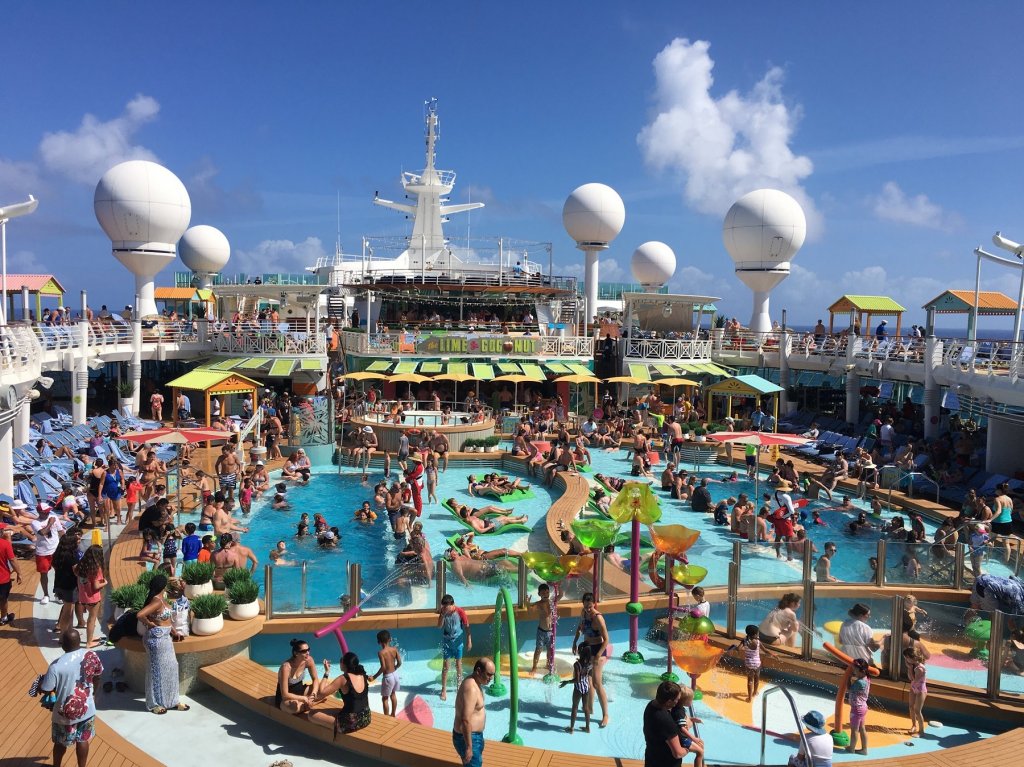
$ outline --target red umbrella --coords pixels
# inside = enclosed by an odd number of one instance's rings
[[[173,428],[168,427],[151,430],[129,432],[122,434],[121,438],[141,444],[191,444],[205,441],[226,440],[230,438],[232,432],[208,428]]]
[[[803,445],[812,440],[795,435],[766,432],[744,431],[742,432],[719,432],[709,435],[713,440],[724,443],[764,446],[777,446],[782,447]],[[758,491],[759,475],[755,469],[755,503],[759,498]]]

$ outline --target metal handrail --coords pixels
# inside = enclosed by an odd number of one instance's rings
[[[788,701],[794,716],[803,750],[806,756],[809,767],[812,759],[812,754],[809,748],[803,724],[793,696],[782,685],[776,685],[766,689],[762,695],[761,703],[762,707],[761,745],[759,765],[765,765],[767,718],[767,698],[774,692],[782,692]]]
[[[895,483],[889,485],[889,489],[888,502],[891,508],[892,502],[892,493],[894,488],[899,487],[903,480],[909,478],[907,493],[907,498],[913,498],[913,477],[920,476],[935,486],[936,496],[936,503],[940,503],[940,497],[941,489],[938,483],[932,478],[925,473],[920,471],[908,471],[896,466],[895,464],[886,464],[881,469],[892,468],[896,468],[898,472]]]

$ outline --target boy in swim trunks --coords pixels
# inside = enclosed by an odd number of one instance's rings
[[[531,673],[536,673],[540,655],[543,650],[550,657],[551,648],[552,630],[550,588],[547,583],[539,585],[538,592],[539,599],[535,606],[538,618],[538,625],[536,633],[536,642]]]
[[[389,645],[392,639],[389,631],[383,630],[378,632],[376,637],[380,648],[378,655],[380,663],[380,668],[377,673],[368,678],[371,683],[379,677],[383,677],[381,691],[383,712],[385,716],[396,717],[397,705],[397,693],[400,689],[400,681],[397,671],[402,664],[402,659],[396,648]]]
[[[472,651],[472,642],[468,618],[464,610],[456,606],[454,598],[448,593],[442,597],[437,626],[442,629],[442,663],[440,700],[447,700],[446,682],[451,661],[455,661],[456,689],[460,688],[462,681],[462,659],[464,650]]]

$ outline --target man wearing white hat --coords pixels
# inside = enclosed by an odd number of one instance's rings
[[[36,537],[35,544],[35,564],[40,577],[40,583],[43,593],[41,604],[45,605],[49,603],[49,579],[48,574],[52,567],[52,557],[64,531],[56,515],[52,514],[52,507],[47,503],[43,502],[38,505],[38,519],[32,521],[30,526]]]

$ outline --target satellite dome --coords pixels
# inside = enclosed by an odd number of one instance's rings
[[[788,263],[804,243],[806,232],[806,218],[798,202],[788,194],[774,189],[761,189],[746,194],[733,204],[726,215],[723,226],[723,238],[725,246],[738,270],[754,270],[773,269],[784,263]]]
[[[664,243],[657,241],[648,241],[639,246],[633,253],[631,264],[631,270],[634,278],[642,285],[658,288],[665,284],[673,275],[676,267],[676,257],[672,249]]]
[[[615,190],[603,184],[597,183],[589,183],[576,188],[565,201],[562,215],[564,227],[570,236],[579,244],[592,244],[606,247],[621,231],[625,220],[625,210],[623,201]]]
[[[136,160],[120,163],[106,172],[97,185],[94,196],[94,209],[98,222],[111,240],[114,251],[143,251],[174,255],[175,244],[188,226],[191,214],[190,198],[182,182],[169,170],[158,164],[147,161]]]
[[[179,256],[186,267],[196,274],[217,274],[227,265],[230,255],[230,245],[225,235],[215,227],[204,225],[198,225],[190,228],[185,232],[178,244]]]

